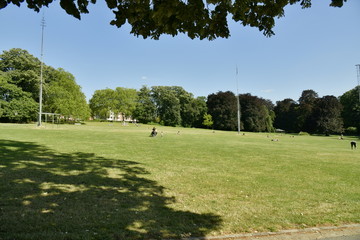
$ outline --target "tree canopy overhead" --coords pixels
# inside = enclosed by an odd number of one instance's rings
[[[149,37],[157,39],[164,34],[168,34],[174,36],[180,33],[185,33],[191,38],[207,39],[211,40],[219,37],[226,38],[230,36],[228,25],[229,16],[233,20],[245,26],[249,26],[257,28],[266,36],[270,36],[274,34],[272,29],[275,25],[275,18],[279,18],[284,16],[284,6],[300,3],[303,8],[311,7],[311,0],[106,0],[107,6],[114,14],[114,19],[109,23],[120,28],[127,22],[132,26],[131,33],[136,36]],[[96,4],[96,0],[60,0],[61,7],[69,14],[81,20],[81,15],[89,13],[88,7],[89,3]],[[27,7],[38,12],[44,6],[48,7],[54,0],[26,0]],[[0,9],[5,7],[9,4],[20,6],[25,0],[0,0]],[[342,7],[347,0],[330,0],[330,6],[337,7]]]

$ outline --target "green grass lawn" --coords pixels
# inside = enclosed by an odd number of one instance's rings
[[[88,123],[84,125],[47,125],[38,129],[35,125],[0,124],[0,239],[154,239],[209,236],[259,231],[269,231],[316,226],[360,223],[360,150],[350,150],[350,137],[340,141],[337,136],[297,136],[260,133],[247,133],[243,135],[232,132],[164,127],[158,126],[158,136],[154,138],[149,137],[153,125],[123,126],[118,123]]]

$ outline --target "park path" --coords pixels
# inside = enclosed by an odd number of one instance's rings
[[[241,234],[222,236],[213,237],[191,238],[181,239],[184,240],[360,240],[360,224],[350,224],[352,225],[347,225],[332,227],[320,227],[301,229],[289,230],[285,230],[277,232],[252,233],[246,234]]]

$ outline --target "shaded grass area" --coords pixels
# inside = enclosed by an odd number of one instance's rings
[[[99,157],[94,154],[78,152],[72,154],[55,152],[44,146],[31,142],[23,142],[1,139],[0,144],[0,157],[1,161],[0,186],[1,197],[0,206],[0,239],[156,239],[178,237],[191,233],[202,237],[208,232],[217,228],[221,222],[221,218],[213,214],[200,214],[172,209],[167,205],[175,200],[164,195],[164,188],[156,182],[145,178],[150,173],[137,162]]]
[[[238,135],[233,132],[209,131],[205,130],[158,127],[158,131],[163,133],[163,137],[149,138],[152,126],[122,126],[118,124],[92,123],[85,126],[50,126],[40,129],[30,125],[14,125],[0,124],[0,239],[153,239],[216,235],[258,231],[273,231],[284,229],[360,222],[360,156],[358,150],[351,151],[349,143],[351,138],[341,141],[337,137],[299,136],[253,133]],[[271,138],[278,138],[279,142],[272,142]]]

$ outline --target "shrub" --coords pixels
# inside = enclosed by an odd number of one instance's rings
[[[357,128],[355,127],[349,127],[345,129],[345,133],[349,135],[356,135],[357,133]]]
[[[299,132],[299,135],[305,136],[309,136],[310,134],[306,132],[301,132],[303,131]]]

